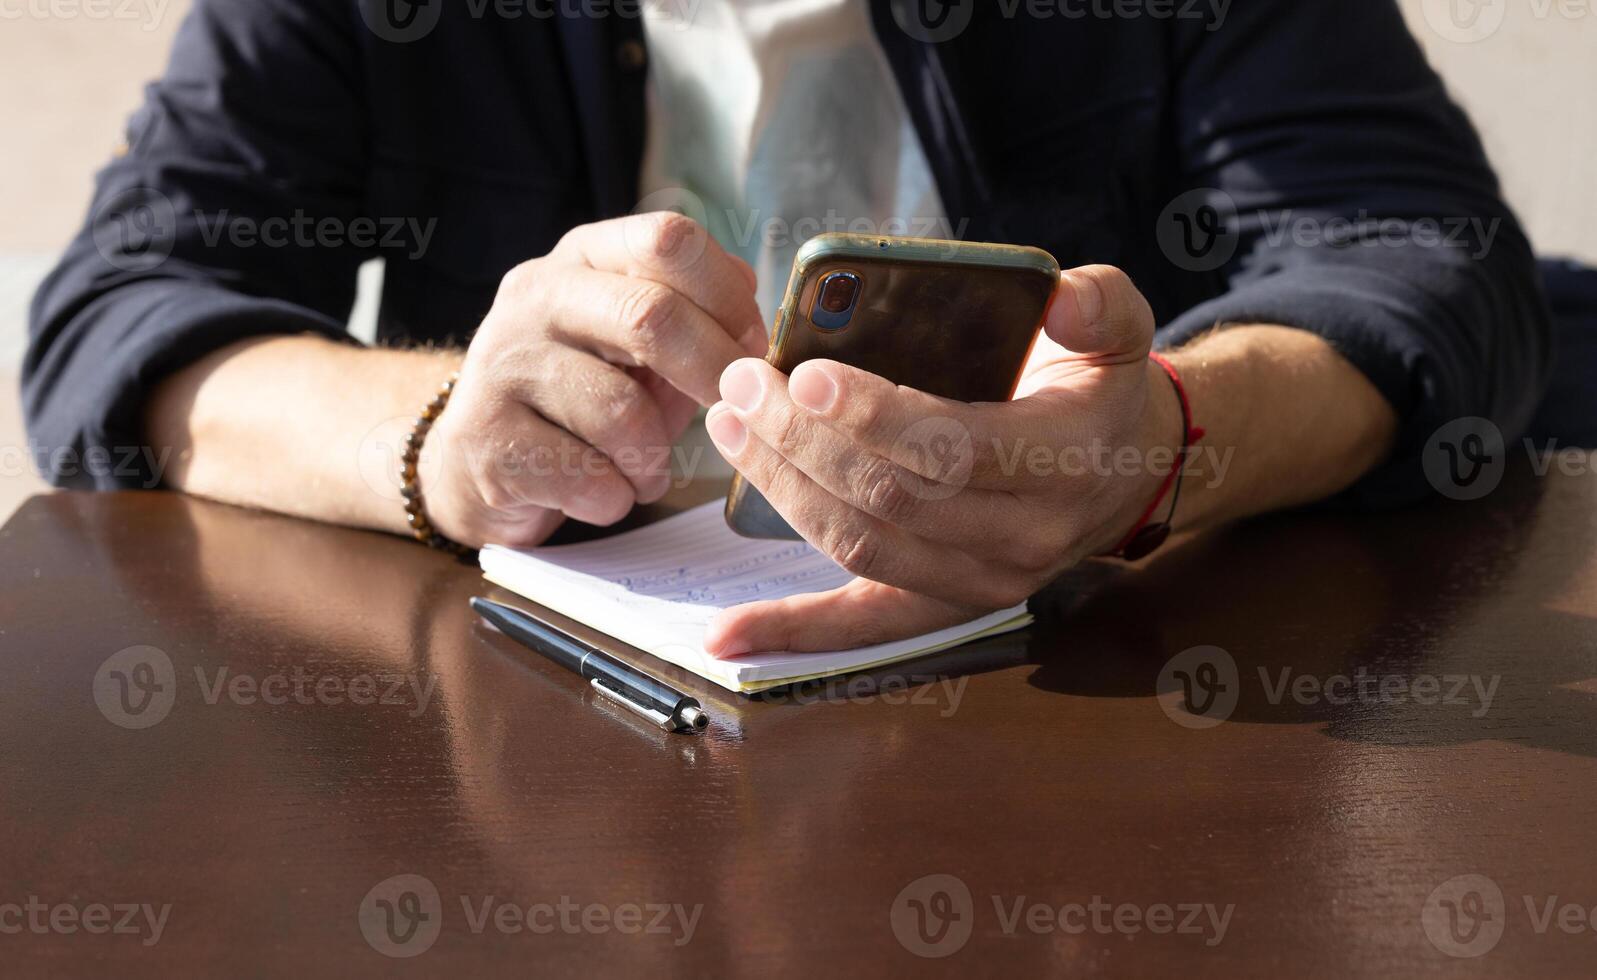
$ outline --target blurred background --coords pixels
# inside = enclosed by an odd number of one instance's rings
[[[26,308],[34,288],[83,218],[94,172],[119,145],[123,121],[140,101],[142,86],[162,71],[168,48],[191,0],[0,0],[0,64],[6,65],[6,85],[0,88],[0,115],[11,134],[0,160],[0,367],[0,521],[27,496],[45,487],[32,470],[17,395],[17,378],[26,338]],[[1411,29],[1481,132],[1508,194],[1541,254],[1573,256],[1597,265],[1597,186],[1590,164],[1597,155],[1597,111],[1591,100],[1597,81],[1597,4],[1579,0],[1400,0]],[[381,270],[368,268],[352,319],[360,333],[372,320],[371,296]]]

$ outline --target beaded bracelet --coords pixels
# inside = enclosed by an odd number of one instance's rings
[[[459,376],[458,370],[447,379],[414,421],[410,432],[406,435],[401,459],[402,495],[409,528],[413,537],[432,548],[463,556],[471,554],[473,550],[437,533],[426,516],[424,502],[418,476],[420,454],[426,436],[448,402]]]

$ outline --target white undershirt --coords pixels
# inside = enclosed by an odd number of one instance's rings
[[[648,107],[650,124],[640,183],[643,209],[674,208],[701,219],[724,248],[752,263],[759,277],[758,299],[768,324],[772,321],[799,245],[824,230],[952,238],[930,170],[889,66],[871,31],[865,0],[647,0],[643,20],[649,56]]]

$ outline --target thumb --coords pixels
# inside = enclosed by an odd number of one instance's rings
[[[703,644],[709,656],[723,660],[753,652],[805,652],[849,650],[916,636],[970,621],[992,610],[959,605],[864,579],[856,579],[843,586],[826,592],[800,594],[781,599],[758,601],[721,610],[709,624]]]
[[[1117,268],[1105,265],[1088,265],[1062,272],[1058,288],[1046,315],[1044,329],[1050,339],[1081,358],[1097,363],[1110,364],[1134,362],[1146,359],[1151,348],[1154,330],[1154,316],[1147,301],[1125,273]]]

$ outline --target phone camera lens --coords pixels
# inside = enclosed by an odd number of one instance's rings
[[[863,287],[861,279],[855,272],[837,271],[825,275],[821,280],[816,292],[810,316],[811,323],[818,329],[829,331],[841,330],[848,325],[859,302]]]
[[[819,303],[820,308],[827,313],[841,314],[847,311],[854,305],[859,289],[859,280],[850,273],[833,273],[826,278],[821,285]]]

